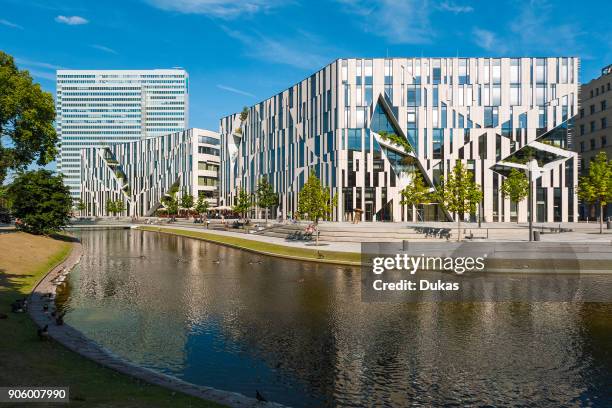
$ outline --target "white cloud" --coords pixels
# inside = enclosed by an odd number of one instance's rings
[[[91,47],[107,53],[113,54],[117,54],[119,53],[115,50],[111,48],[101,45],[96,44],[92,44]]]
[[[499,53],[505,53],[506,47],[502,44],[501,44],[495,33],[484,29],[478,28],[473,28],[473,34],[476,45],[483,49],[491,52],[495,51]]]
[[[52,73],[38,70],[34,69],[28,69],[32,77],[39,79],[43,79],[55,81],[56,77],[55,73]]]
[[[516,18],[495,33],[478,27],[473,29],[475,43],[481,48],[498,54],[509,53],[516,55],[549,55],[553,54],[568,55],[575,55],[582,54],[582,58],[587,56],[582,52],[585,46],[582,38],[586,33],[568,17],[569,22],[551,20],[551,15],[554,15],[553,5],[546,0],[532,0],[519,3],[520,7],[515,14]]]
[[[56,22],[69,25],[81,25],[88,24],[89,22],[90,21],[80,16],[68,16],[58,15],[55,19]]]
[[[360,25],[364,31],[377,35],[384,38],[391,43],[398,43],[419,44],[431,42],[436,35],[430,23],[430,14],[432,10],[428,0],[419,1],[415,0],[337,0],[344,8],[346,12],[360,16]]]
[[[231,19],[243,15],[255,14],[260,12],[264,12],[280,6],[287,3],[279,0],[178,0],[144,0],[153,6],[163,10],[172,11],[188,14],[201,14],[224,19]]]
[[[474,7],[467,5],[460,5],[450,1],[446,1],[441,3],[438,7],[440,10],[447,11],[457,14],[462,13],[468,13],[474,11]]]
[[[18,57],[15,57],[15,60],[18,65],[22,65],[28,67],[35,67],[52,70],[56,70],[67,69],[63,67],[58,65],[57,65],[45,62],[35,61],[22,58]]]
[[[23,30],[24,28],[20,25],[9,21],[4,19],[0,19],[0,25],[3,25],[12,28],[19,29]]]
[[[246,56],[268,62],[279,63],[307,70],[319,69],[332,60],[328,53],[324,51],[325,47],[317,37],[309,33],[303,31],[299,31],[296,36],[286,36],[282,39],[277,39],[269,37],[257,32],[247,33],[231,29],[225,26],[220,27],[231,37],[239,41],[244,47]]]
[[[254,98],[257,97],[253,94],[245,91],[232,87],[221,84],[217,84],[217,88],[234,93]]]

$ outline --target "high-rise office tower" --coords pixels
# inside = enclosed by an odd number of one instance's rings
[[[70,188],[73,198],[80,198],[81,149],[140,140],[144,138],[162,135],[183,130],[188,127],[188,73],[182,69],[156,69],[154,70],[58,70],[56,77],[56,126],[60,141],[60,153],[57,167],[58,171],[65,175],[65,182]]]

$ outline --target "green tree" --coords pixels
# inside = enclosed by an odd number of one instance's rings
[[[167,211],[168,215],[175,219],[175,217],[178,213],[179,207],[179,200],[177,196],[178,191],[178,187],[172,186],[166,195],[162,197],[161,201]]]
[[[116,202],[113,200],[108,200],[106,203],[106,212],[109,214],[114,215],[117,211],[116,206]]]
[[[509,198],[513,202],[518,203],[528,197],[529,191],[529,181],[525,173],[515,168],[512,168],[509,174],[503,182],[501,190],[504,197]],[[518,223],[518,216],[517,221]]]
[[[599,204],[599,209],[600,233],[603,234],[603,208],[612,201],[612,162],[608,161],[607,156],[605,152],[601,152],[589,163],[589,174],[585,176],[580,177],[578,188],[578,197],[588,204]]]
[[[268,222],[269,210],[278,206],[279,202],[278,195],[274,191],[272,185],[268,181],[266,177],[263,177],[259,180],[256,192],[257,204],[260,207],[266,210],[265,214],[266,225]]]
[[[115,207],[116,213],[121,214],[126,209],[125,204],[123,200],[116,200],[115,203]]]
[[[320,219],[328,219],[332,214],[333,209],[337,204],[337,196],[331,197],[329,189],[323,186],[312,170],[307,181],[304,185],[298,196],[298,209],[297,213],[300,218],[305,218],[310,220],[317,224]]]
[[[31,233],[48,235],[62,229],[68,224],[72,206],[72,201],[69,189],[64,183],[61,175],[54,175],[51,171],[42,170],[20,172],[8,188],[8,194],[13,215],[21,220],[19,228]]]
[[[422,174],[418,171],[414,171],[412,174],[412,183],[408,185],[400,192],[401,196],[400,204],[414,207],[414,209],[423,204],[431,201],[431,196],[429,187],[425,183]]]
[[[190,194],[186,193],[182,195],[180,202],[180,207],[184,209],[189,210],[194,206],[194,197]]]
[[[53,123],[55,116],[54,102],[51,94],[42,90],[39,84],[35,84],[27,70],[19,70],[16,66],[12,57],[0,50],[0,185],[3,183],[9,170],[23,170],[34,161],[39,165],[46,165],[54,159],[57,153],[56,147],[58,140]]]
[[[252,196],[243,189],[239,189],[236,203],[233,207],[233,211],[239,213],[245,219],[247,213],[252,206]]]
[[[86,210],[87,206],[86,205],[82,200],[82,199],[79,198],[75,200],[73,205],[75,210],[81,213],[81,212]]]
[[[209,203],[204,196],[199,196],[194,209],[200,216],[201,218],[204,213],[207,213],[209,207]]]
[[[442,179],[438,190],[435,195],[439,203],[448,211],[455,214],[458,224],[458,231],[457,240],[461,241],[461,220],[466,212],[475,213],[477,204],[482,200],[482,192],[480,186],[473,181],[473,173],[466,168],[459,160],[447,177]]]
[[[126,210],[125,209],[125,205],[124,201],[120,200],[108,200],[106,204],[106,209],[107,213],[114,215],[116,215],[121,213]]]
[[[304,185],[298,196],[298,209],[297,214],[299,218],[306,218],[318,225],[319,219],[328,219],[332,214],[333,208],[337,206],[337,196],[331,196],[329,189],[322,185],[321,181],[317,178],[315,172],[311,170],[307,181]],[[316,243],[318,246],[318,232],[316,235]]]

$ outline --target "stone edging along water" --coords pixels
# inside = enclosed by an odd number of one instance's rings
[[[78,330],[66,324],[57,326],[51,314],[55,308],[54,300],[58,281],[64,281],[73,267],[78,264],[82,254],[82,245],[78,242],[74,242],[70,254],[62,261],[48,272],[36,285],[30,295],[29,314],[36,324],[41,328],[48,324],[48,332],[50,337],[67,348],[99,364],[148,383],[161,386],[165,388],[235,408],[269,407],[282,408],[280,404],[268,402],[261,402],[238,393],[219,390],[210,387],[200,386],[184,381],[172,376],[164,374],[139,366],[120,357],[88,338]],[[48,310],[44,312],[44,305],[48,305]]]

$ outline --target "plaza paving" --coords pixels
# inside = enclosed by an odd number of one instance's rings
[[[321,234],[331,231],[338,230],[353,232],[350,236],[351,242],[343,239],[321,240],[321,249],[333,251],[359,252],[365,231],[374,238],[373,242],[401,242],[403,239],[395,239],[375,238],[392,232],[403,233],[417,229],[450,230],[450,239],[428,237],[423,233],[412,235],[408,241],[436,244],[456,241],[457,223],[430,222],[426,223],[362,223],[358,224],[326,222],[320,223]],[[542,232],[540,236],[541,242],[576,243],[588,243],[611,244],[610,250],[612,253],[612,230],[607,230],[604,224],[604,234],[599,234],[599,225],[595,223],[547,223],[534,225],[534,230]],[[462,237],[469,237],[463,241],[486,242],[528,242],[529,232],[527,224],[490,223],[482,223],[480,228],[477,223],[462,223]],[[211,228],[207,229],[205,225],[195,224],[186,220],[160,225],[179,229],[204,231],[208,233],[242,238],[292,247],[311,247],[314,242],[294,241],[281,237],[266,235],[265,232],[250,233],[230,228],[226,230],[217,229],[220,224],[214,220],[211,224]],[[296,230],[302,230],[307,227],[307,223],[289,224],[284,225]],[[264,225],[266,221],[260,220],[251,220],[252,225]],[[558,233],[553,231],[559,229],[572,231]],[[469,240],[470,235],[475,238]]]

